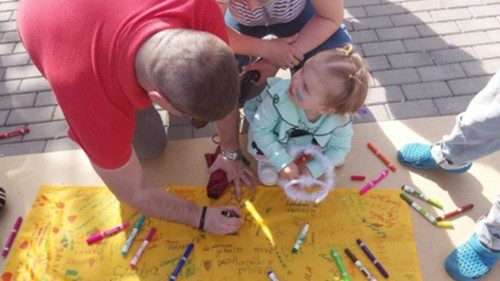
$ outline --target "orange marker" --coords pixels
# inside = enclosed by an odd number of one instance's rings
[[[385,164],[388,168],[394,172],[395,172],[396,168],[383,154],[378,151],[378,150],[372,143],[368,142],[367,145],[370,150]]]

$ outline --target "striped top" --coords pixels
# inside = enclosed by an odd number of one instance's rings
[[[258,26],[265,25],[265,26],[282,23],[286,23],[291,21],[297,17],[301,13],[305,6],[307,0],[271,0],[266,3],[260,5],[253,11],[249,8],[245,0],[230,0],[228,4],[228,8],[236,20],[241,24],[248,26]]]

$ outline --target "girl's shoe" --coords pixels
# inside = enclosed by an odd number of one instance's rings
[[[478,280],[480,279],[490,272],[500,257],[500,251],[494,251],[487,248],[482,244],[479,241],[475,233],[467,242],[457,248],[449,255],[445,261],[444,266],[449,275],[455,280],[460,281]]]

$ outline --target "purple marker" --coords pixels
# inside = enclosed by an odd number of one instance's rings
[[[2,253],[2,257],[4,257],[5,258],[8,254],[14,242],[16,236],[19,230],[22,223],[23,219],[20,215],[16,220],[12,228],[8,238],[3,249]]]
[[[368,257],[382,275],[386,278],[390,277],[389,276],[385,269],[384,269],[380,263],[370,251],[367,247],[361,240],[362,239],[357,239],[356,241],[359,246]]]
[[[389,170],[388,169],[384,169],[378,176],[374,178],[369,182],[362,187],[359,191],[359,195],[362,195],[372,188],[389,174]]]

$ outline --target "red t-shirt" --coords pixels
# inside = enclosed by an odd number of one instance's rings
[[[131,158],[131,143],[135,126],[135,114],[138,109],[143,109],[152,104],[146,92],[140,87],[136,79],[134,66],[136,53],[145,39],[162,30],[170,28],[184,28],[209,32],[228,42],[224,22],[220,11],[214,0],[131,0],[109,1],[85,0],[60,1],[50,0],[22,0],[19,5],[17,22],[22,42],[36,65],[49,82],[52,88],[70,127],[69,136],[80,145],[94,163],[103,168],[110,169],[120,167]]]

